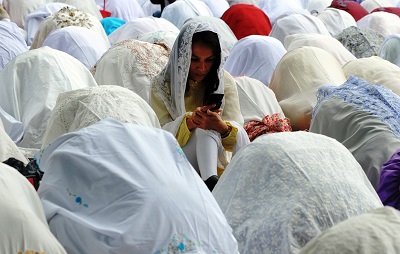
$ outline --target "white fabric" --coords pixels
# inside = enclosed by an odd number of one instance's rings
[[[10,20],[15,23],[21,28],[24,29],[25,27],[25,20],[26,16],[40,6],[41,6],[47,3],[47,0],[28,0],[30,1],[24,0],[3,0],[3,5],[10,17]]]
[[[25,164],[27,165],[28,161],[24,156],[24,155],[19,149],[14,142],[6,132],[5,126],[3,124],[3,120],[2,122],[3,117],[1,117],[0,120],[0,162],[2,162],[12,157],[21,161]]]
[[[52,2],[59,2],[67,4],[75,7],[83,12],[91,14],[99,20],[100,20],[103,18],[97,6],[95,1],[91,0],[55,0]],[[48,1],[50,0],[46,0]]]
[[[397,7],[394,5],[389,1],[385,0],[363,0],[360,4],[361,6],[369,12],[370,12],[377,8],[382,7]]]
[[[100,59],[91,71],[98,85],[112,85],[125,87],[139,95],[144,100],[149,103],[150,101],[151,82],[163,69],[167,63],[169,58],[169,51],[162,46],[137,40],[132,39],[130,40],[125,40],[113,45]]]
[[[272,1],[274,0],[259,0],[258,7],[265,12],[265,13],[269,18],[272,25],[274,25],[280,18],[293,14],[297,14],[310,15],[310,12],[306,10],[307,5],[302,1],[300,0]]]
[[[316,16],[322,21],[329,32],[333,37],[335,37],[342,33],[343,30],[351,26],[357,26],[357,24],[355,20],[351,14],[346,11],[335,8],[327,8],[322,12],[321,12]]]
[[[179,33],[179,31],[175,32],[171,31],[166,31],[161,30],[154,32],[144,33],[138,36],[137,40],[151,43],[165,46],[168,52],[169,53],[170,53],[177,37]]]
[[[137,39],[141,35],[145,33],[160,31],[161,30],[166,31],[170,31],[174,33],[179,33],[179,29],[173,24],[167,20],[163,18],[148,17],[140,18],[126,23],[122,26],[118,28],[112,33],[107,37],[112,45],[123,40],[130,39]]]
[[[68,26],[70,27],[60,28],[52,31],[46,38],[42,43],[42,47],[47,46],[65,52],[72,56],[78,60],[89,69],[93,66],[108,49],[109,47],[109,42],[104,39],[104,38],[94,31],[87,28],[75,26]]]
[[[317,15],[322,12],[328,7],[331,5],[332,1],[330,0],[310,0],[307,5],[307,8],[306,8],[311,14],[316,15]]]
[[[196,16],[214,16],[210,9],[205,3],[200,0],[178,0],[173,3],[165,7],[160,17],[169,21],[173,24],[179,29],[181,29],[183,25],[187,20]]]
[[[286,36],[294,34],[315,33],[319,34],[330,35],[330,34],[324,24],[320,19],[316,17],[311,15],[297,14],[292,14],[278,20],[273,26],[269,36],[277,39],[283,43]]]
[[[378,52],[378,56],[400,67],[400,34],[394,34],[386,37],[385,40],[382,45]]]
[[[40,26],[41,23],[48,17],[59,11],[61,9],[67,6],[71,8],[77,8],[63,3],[55,3],[51,2],[40,6],[33,11],[28,14],[25,19],[25,29],[27,32],[27,39],[26,44],[31,45],[33,41],[35,35]]]
[[[76,59],[65,53],[48,47],[32,50],[18,56],[7,65],[0,73],[0,79],[2,83],[7,84],[7,86],[0,86],[0,105],[5,111],[16,119],[24,124],[25,130],[23,139],[17,146],[29,148],[40,148],[49,117],[54,106],[59,93],[75,89],[88,87],[97,85],[88,69]]]
[[[7,21],[0,21],[0,39],[1,37],[0,44],[0,72],[6,64],[17,56],[29,50],[24,38],[20,32],[18,27],[15,23]]]
[[[349,62],[343,66],[343,71],[347,79],[352,75],[363,79],[372,84],[378,84],[382,85],[391,90],[395,93],[400,96],[400,67],[385,60],[377,56],[371,56],[373,57],[363,58],[357,59]]]
[[[333,56],[325,50],[315,47],[303,46],[303,47],[295,49],[286,53],[278,64],[273,75],[269,86],[274,92],[284,113],[290,120],[293,130],[304,130],[309,129],[311,118],[311,112],[317,102],[316,92],[320,86],[327,85],[339,86],[344,83],[346,79],[341,66]]]
[[[343,44],[333,37],[329,35],[315,34],[293,34],[295,35],[290,35],[285,38],[284,43],[285,48],[289,51],[304,46],[310,46],[320,48],[325,50],[335,57],[335,58],[341,66],[345,65],[347,62],[358,59],[354,55],[343,46]]]
[[[296,253],[309,241],[330,227],[353,216],[367,212],[375,208],[382,207],[381,201],[365,175],[362,169],[349,151],[341,144],[335,140],[325,136],[307,132],[282,132],[263,135],[245,147],[234,157],[217,184],[213,192],[216,199],[233,230],[234,235],[238,241],[240,253]]]
[[[248,4],[253,5],[257,7],[258,7],[258,5],[260,1],[261,0],[227,0],[227,2],[228,2],[230,6],[232,6],[236,4]]]
[[[71,26],[78,26],[87,28],[92,30],[99,34],[108,44],[108,38],[102,25],[98,19],[94,16],[89,13],[83,12],[75,8],[71,8],[67,6],[62,9],[51,16],[48,17],[41,23],[32,43],[30,49],[35,49],[41,47],[43,42],[51,32],[57,29],[66,27]]]
[[[8,136],[12,139],[14,143],[18,143],[22,140],[24,133],[24,126],[22,122],[18,121],[13,117],[6,112],[0,107],[0,119],[2,122],[4,131],[6,132]]]
[[[42,148],[46,146],[63,134],[79,130],[83,128],[91,125],[105,118],[112,118],[121,122],[128,123],[138,124],[151,127],[160,128],[158,119],[155,113],[148,103],[133,92],[123,87],[111,85],[102,86],[80,89],[62,93],[58,97],[57,102],[53,110],[43,140]]]
[[[138,2],[140,5],[145,15],[145,17],[150,16],[151,16],[157,11],[161,11],[161,5],[156,4],[152,4],[150,0],[138,0]]]
[[[382,208],[378,208],[361,215],[355,216],[332,227],[323,232],[305,246],[300,252],[300,254],[317,254],[321,253],[328,254],[340,253],[355,254],[380,253],[395,254],[400,252],[400,246],[398,238],[400,227],[400,212],[392,207],[387,206]]]
[[[259,35],[250,35],[239,40],[232,49],[227,59],[224,68],[233,76],[245,75],[260,81],[265,85],[268,86],[276,66],[286,52],[286,50],[280,41],[272,37]]]
[[[222,19],[214,17],[208,16],[196,16],[191,19],[191,21],[198,20],[203,20],[212,23],[216,29],[218,34],[220,35],[222,49],[226,55],[226,57],[229,55],[231,50],[237,41],[238,41],[235,35],[231,29]]]
[[[129,22],[134,20],[138,18],[146,17],[146,16],[137,0],[106,0],[106,5],[105,10],[112,13],[110,17],[120,18],[126,22]],[[100,7],[100,10],[103,10],[104,6],[104,0],[96,0],[96,4]]]
[[[246,123],[253,120],[257,121],[261,121],[264,117],[268,115],[279,114],[279,118],[286,118],[279,104],[273,91],[268,87],[259,81],[253,78],[245,76],[239,77],[234,77],[237,86],[239,98],[241,112],[244,119],[244,123]]]
[[[43,253],[66,254],[65,250],[51,232],[46,221],[42,205],[40,199],[31,183],[15,169],[0,162],[0,185],[1,190],[0,200],[2,208],[0,211],[0,218],[4,232],[0,237],[2,242],[0,249],[0,253]]]
[[[228,0],[200,0],[202,1],[208,6],[213,14],[214,17],[219,18],[221,17],[226,10],[230,7],[227,1]]]
[[[375,31],[385,37],[392,34],[396,34],[400,33],[400,17],[397,15],[392,13],[384,12],[379,11],[379,12],[370,13],[359,20],[357,22],[357,27],[360,28],[370,29]]]
[[[238,253],[237,243],[225,218],[212,195],[185,157],[175,138],[171,134],[159,129],[130,124],[123,124],[111,119],[105,119],[89,127],[62,136],[44,149],[39,163],[45,174],[38,191],[50,228],[69,253],[176,253],[180,252],[197,253]]]

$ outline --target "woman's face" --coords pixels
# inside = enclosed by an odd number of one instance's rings
[[[210,70],[214,63],[216,58],[216,55],[215,57],[211,48],[205,44],[200,42],[199,42],[192,44],[192,54],[190,67],[189,72],[189,78],[196,81],[199,81],[203,80]]]

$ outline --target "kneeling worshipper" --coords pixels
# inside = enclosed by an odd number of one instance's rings
[[[400,230],[400,212],[391,207],[378,208],[368,212],[348,219],[326,230],[309,242],[298,254],[334,254],[338,253],[355,254],[368,254],[375,253],[396,254],[400,252],[399,234]]]
[[[267,14],[270,20],[272,26],[274,26],[277,21],[282,18],[288,16],[292,14],[296,14],[311,15],[309,11],[307,10],[306,9],[306,1],[302,0],[293,0],[279,1],[263,0],[259,0],[258,6],[263,12]]]
[[[359,2],[355,1],[347,0],[333,0],[330,6],[330,7],[346,11],[347,12],[354,18],[356,22],[363,17],[369,14],[369,13],[365,8],[361,6]]]
[[[93,77],[87,68],[80,62],[68,54],[48,47],[44,47],[37,49],[28,51],[16,57],[6,65],[4,69],[0,72],[0,107],[7,113],[17,120],[23,123],[25,129],[23,138],[17,145],[24,148],[34,148],[39,149],[42,143],[42,139],[52,110],[60,93],[76,89],[89,87],[97,85]]]
[[[36,253],[41,254],[49,253],[56,254],[66,254],[66,251],[50,230],[46,220],[42,204],[36,191],[30,182],[15,169],[5,164],[0,163],[0,186],[1,190],[0,199],[1,205],[0,216],[2,231],[1,238],[0,253],[32,254]],[[3,146],[3,139],[1,143]]]
[[[331,35],[332,36],[336,38],[345,28],[352,26],[357,26],[355,19],[347,12],[346,11],[334,8],[326,8],[325,10],[319,13],[318,13],[317,17],[322,20],[322,21],[327,29]]]
[[[91,0],[53,0],[53,2],[58,2],[63,3],[68,5],[73,6],[78,9],[93,16],[98,20],[100,20],[103,18],[97,6],[95,1]]]
[[[400,190],[399,186],[400,186],[399,182],[400,176],[400,147],[391,157],[388,161],[383,164],[381,171],[380,178],[380,182],[378,187],[377,192],[383,204],[387,206],[391,206],[400,211]]]
[[[10,17],[10,20],[15,23],[19,27],[22,29],[25,29],[25,21],[28,14],[32,12],[37,8],[42,5],[46,4],[47,0],[3,0],[3,4],[4,8],[8,13]]]
[[[336,38],[340,42],[357,58],[365,58],[373,56],[377,56],[380,48],[384,41],[384,36],[371,29],[363,28],[362,29],[355,26],[350,26],[342,31]]]
[[[6,64],[17,56],[29,50],[23,36],[20,32],[20,30],[15,23],[9,21],[5,21],[4,19],[0,21],[0,39],[1,37],[0,44],[0,72]]]
[[[84,12],[78,9],[66,6],[54,14],[46,18],[40,25],[36,33],[31,46],[30,49],[40,48],[47,37],[51,32],[57,29],[66,27],[71,26],[77,26],[86,28],[92,30],[100,35],[109,46],[108,38],[100,22],[96,17],[89,13]]]
[[[400,34],[393,34],[386,37],[385,40],[381,46],[380,50],[379,48],[378,56],[400,67]]]
[[[242,76],[238,77],[234,77],[237,86],[239,98],[240,107],[244,120],[244,127],[251,141],[264,134],[277,132],[292,131],[290,124],[290,120],[286,118],[277,100],[273,91],[258,80],[247,76]]]
[[[110,45],[108,41],[106,41],[97,33],[89,29],[83,27],[73,26],[68,26],[70,27],[60,28],[52,31],[46,38],[43,42],[42,47],[47,46],[67,53],[77,59],[89,69],[97,62],[104,53],[108,50]]]
[[[175,136],[189,160],[202,178],[212,190],[232,156],[244,146],[250,142],[246,132],[243,128],[243,118],[241,114],[237,89],[234,79],[223,69],[224,57],[220,37],[212,23],[202,20],[189,20],[181,30],[172,49],[169,60],[165,68],[154,79],[151,90],[151,105],[158,117],[162,128],[170,132]],[[215,102],[208,102],[212,94],[223,94],[223,98]],[[218,109],[212,109],[220,102]]]
[[[318,92],[318,104],[314,107],[310,131],[312,132],[322,134],[335,139],[342,143],[353,155],[360,164],[368,178],[376,190],[379,184],[382,165],[389,160],[389,159],[400,146],[400,97],[384,86],[371,84],[362,79],[352,76],[340,87],[321,87]]]
[[[154,44],[133,39],[127,39],[119,42],[113,45],[97,62],[91,71],[98,85],[112,85],[124,87],[134,92],[147,102],[150,103],[151,82],[163,69],[167,63],[169,58],[169,51],[161,44]]]
[[[329,31],[327,29],[322,21],[318,18],[310,14],[309,15],[303,14],[292,14],[285,17],[280,18],[273,26],[271,31],[269,35],[270,36],[279,40],[284,45],[284,40],[286,36],[294,34],[304,34],[306,33],[330,35]]]
[[[396,7],[389,1],[391,0],[364,0],[359,4],[364,8],[370,13],[375,9],[381,7]]]
[[[41,150],[38,163],[40,167],[45,173],[38,191],[51,230],[68,253],[201,253],[238,253],[238,246],[231,229],[213,196],[185,156],[175,137],[161,129],[121,122],[107,118],[81,130],[63,135]]]
[[[146,33],[142,34],[137,37],[137,40],[159,45],[163,47],[167,50],[169,56],[176,38],[179,33],[179,31],[176,33],[171,31],[167,31],[159,30],[160,31]]]
[[[369,14],[365,16],[361,19],[357,21],[357,27],[361,29],[370,29],[380,34],[384,37],[386,37],[392,34],[396,34],[400,33],[400,17],[397,15],[392,13],[384,12],[375,12]]]
[[[359,164],[345,147],[334,139],[325,136],[303,131],[274,133],[261,136],[241,150],[232,160],[214,189],[213,194],[232,229],[238,243],[240,253],[282,253],[295,254],[308,242],[326,230],[340,222],[357,215],[362,214],[376,208],[382,207],[382,203]]]
[[[346,79],[341,66],[335,58],[325,50],[314,47],[304,46],[299,48],[291,50],[285,54],[277,65],[273,74],[269,87],[273,90],[286,117],[289,118],[293,130],[308,130],[310,126],[312,110],[317,103],[316,93],[319,87],[326,85],[338,86],[344,83]]]
[[[50,117],[43,140],[42,148],[46,146],[63,134],[79,130],[83,128],[91,125],[105,118],[111,118],[126,123],[138,124],[156,128],[161,128],[156,114],[146,101],[143,100],[140,96],[126,88],[112,85],[102,85],[102,86],[79,89],[62,93],[58,97],[57,102]]]
[[[261,81],[265,86],[269,86],[273,73],[278,63],[287,52],[282,43],[278,40],[272,37],[259,35],[250,35],[238,41],[233,47],[224,65],[226,71],[227,71],[233,76],[239,76],[244,75]]]
[[[343,71],[346,77],[355,76],[364,80],[371,84],[379,84],[384,86],[389,89],[396,94],[400,96],[400,67],[385,60],[380,57],[376,56],[371,56],[357,59],[349,62],[343,66]]]

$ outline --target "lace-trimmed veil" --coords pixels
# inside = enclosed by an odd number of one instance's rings
[[[216,28],[214,27],[212,23],[202,20],[194,20],[192,21],[187,21],[181,29],[179,34],[173,46],[169,60],[166,66],[163,70],[154,80],[152,87],[152,89],[155,95],[162,100],[171,116],[174,120],[186,112],[184,101],[184,96],[191,59],[192,51],[192,38],[194,33],[206,31],[211,31],[218,34]],[[221,51],[221,62],[218,70],[219,86],[216,93],[223,93],[224,89],[223,82],[223,75],[224,71],[223,66],[223,58],[224,60],[222,49]],[[219,35],[218,36],[219,42],[221,49],[221,40]]]

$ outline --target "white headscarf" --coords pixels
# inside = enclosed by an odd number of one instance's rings
[[[368,180],[359,164],[345,147],[334,139],[325,136],[307,132],[284,132],[262,135],[235,155],[212,192],[228,221],[238,242],[240,253],[286,253],[293,254],[298,252],[302,246],[328,228],[353,216],[367,212],[375,208],[382,207],[382,203]]]
[[[54,2],[59,2],[64,3],[68,5],[73,6],[83,12],[91,14],[99,20],[100,20],[103,18],[97,6],[95,1],[91,0],[54,0]]]
[[[200,0],[202,1],[208,6],[213,14],[214,17],[219,18],[221,17],[226,10],[230,7],[227,1],[228,0]]]
[[[269,18],[272,25],[274,25],[280,18],[293,14],[297,14],[310,15],[310,11],[306,10],[307,4],[300,0],[272,1],[274,0],[260,0],[258,4],[258,7],[265,12],[265,13]]]
[[[39,165],[45,173],[38,191],[43,204],[47,220],[53,233],[69,253],[177,253],[181,252],[196,253],[238,253],[237,243],[225,218],[211,193],[188,161],[173,135],[162,130],[133,124],[124,124],[112,119],[105,119],[82,130],[61,136],[42,151]]]
[[[12,157],[23,162],[25,164],[29,163],[27,162],[29,161],[25,158],[23,153],[19,149],[14,142],[6,132],[5,128],[2,121],[2,117],[0,117],[0,162],[2,162]]]
[[[177,32],[160,30],[154,32],[144,33],[138,36],[137,40],[151,43],[165,46],[168,52],[169,53],[170,53],[177,37],[179,33],[179,29]]]
[[[317,102],[316,92],[320,86],[327,85],[339,86],[346,81],[341,65],[337,61],[331,54],[324,50],[316,47],[303,46],[303,47],[292,50],[286,53],[276,67],[269,86],[275,93],[280,105],[284,112],[286,117],[290,119],[293,130],[305,130],[309,128],[312,110]]]
[[[400,34],[394,34],[386,37],[380,49],[379,48],[378,56],[400,67]]]
[[[339,35],[343,30],[351,26],[357,26],[356,22],[352,15],[346,11],[335,8],[327,8],[323,11],[321,12],[316,16],[322,21],[329,32],[333,37],[335,37]]]
[[[129,22],[118,28],[112,33],[107,37],[112,45],[123,40],[130,39],[137,39],[141,35],[145,33],[160,31],[161,30],[166,31],[170,31],[174,33],[179,33],[179,29],[173,24],[167,20],[163,18],[148,17],[140,18]]]
[[[361,28],[370,29],[375,31],[385,37],[392,34],[396,34],[400,33],[400,17],[397,15],[392,13],[384,12],[374,12],[365,16],[359,20],[357,22],[357,27],[361,29]]]
[[[165,7],[161,15],[161,18],[165,18],[173,24],[179,29],[181,29],[183,25],[187,20],[196,16],[214,16],[210,9],[205,3],[200,0],[179,0]]]
[[[29,50],[28,49],[27,45],[19,29],[15,23],[6,21],[0,21],[0,39],[1,37],[0,44],[0,72],[7,63],[17,56]]]
[[[163,69],[167,63],[169,58],[169,51],[162,46],[137,40],[132,39],[130,40],[125,40],[113,45],[101,58],[96,64],[92,70],[92,73],[98,85],[113,85],[125,87],[139,95],[145,102],[150,102],[150,98],[151,84],[153,80]]]
[[[75,89],[88,87],[97,85],[88,69],[76,59],[66,53],[46,47],[29,51],[14,58],[0,73],[0,78],[1,82],[8,85],[0,85],[0,105],[5,111],[16,119],[24,124],[25,130],[24,136],[22,140],[18,145],[22,147],[31,148],[40,148],[49,117],[58,97],[59,93]]]
[[[51,16],[47,17],[41,24],[35,36],[30,49],[35,49],[41,47],[43,42],[52,31],[57,29],[66,27],[71,26],[78,26],[93,30],[101,36],[108,44],[108,38],[102,25],[98,19],[89,13],[82,12],[81,10],[67,6],[61,9],[57,12]]]
[[[13,117],[6,112],[0,107],[0,119],[2,122],[3,128],[7,135],[12,139],[14,143],[18,143],[22,140],[24,133],[24,126],[22,122],[18,121]]]
[[[47,0],[28,0],[30,1],[24,0],[4,0],[3,5],[5,9],[8,13],[11,21],[17,24],[20,28],[24,29],[25,27],[25,20],[26,16],[40,6],[41,6],[47,3]]]
[[[269,36],[273,37],[277,39],[283,43],[286,36],[294,34],[315,33],[321,34],[330,35],[324,24],[320,19],[316,17],[311,15],[297,14],[292,14],[282,18],[278,20],[273,26]]]
[[[67,6],[71,8],[77,8],[63,3],[52,2],[40,6],[26,16],[25,23],[25,29],[27,32],[27,39],[26,44],[31,45],[34,39],[34,37],[39,28],[41,23],[48,17],[59,11],[61,9]]]
[[[299,253],[302,254],[317,254],[321,253],[328,254],[342,253],[353,254],[382,253],[394,254],[399,252],[400,246],[398,239],[398,233],[400,229],[400,212],[394,208],[386,206],[382,208],[378,208],[368,212],[348,219],[326,230],[309,242]]]
[[[47,46],[67,53],[77,59],[89,69],[93,66],[102,55],[107,51],[109,47],[109,43],[102,37],[97,33],[92,30],[83,27],[73,26],[68,26],[70,27],[60,28],[52,31],[46,38],[41,47]]]
[[[46,220],[41,202],[34,188],[31,183],[14,168],[0,162],[0,186],[1,190],[0,199],[1,204],[0,217],[3,230],[7,229],[7,233],[1,234],[0,239],[2,243],[0,249],[0,253],[43,253],[66,254],[65,250],[50,231]]]
[[[245,75],[260,81],[265,85],[268,86],[271,80],[271,78],[276,66],[286,52],[286,50],[280,41],[272,37],[259,35],[250,35],[239,40],[232,49],[225,63],[225,68],[231,75],[236,76]]]
[[[391,1],[383,0],[364,0],[359,4],[364,8],[370,13],[375,9],[381,7],[397,7],[390,2]]]
[[[284,45],[287,50],[290,51],[294,49],[299,48],[303,46],[308,46],[317,47],[325,50],[335,57],[335,58],[341,66],[345,65],[348,62],[356,59],[356,57],[341,44],[338,40],[333,37],[328,35],[316,34],[295,34],[293,35],[289,35],[284,39],[285,44]]]
[[[258,80],[250,77],[244,76],[234,78],[237,86],[239,98],[241,112],[243,116],[245,124],[246,123],[253,120],[257,121],[261,121],[267,115],[271,116],[274,114],[278,114],[280,118],[286,118],[279,104],[273,91],[268,87]]]
[[[141,7],[139,3],[135,0],[107,0],[106,3],[105,10],[112,13],[110,17],[120,18],[126,22],[129,22],[139,18],[147,17],[146,16]],[[102,11],[104,6],[104,1],[102,0],[96,0],[97,5],[99,6]]]
[[[125,88],[114,85],[105,85],[101,86],[75,90],[63,93],[58,96],[57,102],[53,110],[43,139],[43,143],[42,147],[44,147],[63,134],[79,130],[83,128],[91,125],[105,118],[112,118],[121,122],[138,124],[151,127],[160,128],[158,119],[155,113],[146,101],[145,101],[135,93]]]
[[[150,0],[137,0],[143,11],[146,17],[151,16],[157,11],[161,11],[161,5],[157,4],[152,4]],[[105,0],[96,0],[102,2]]]
[[[361,58],[349,62],[343,66],[343,71],[347,79],[351,76],[356,76],[363,79],[372,84],[379,84],[384,86],[391,90],[395,93],[400,96],[400,67],[385,60],[377,56]]]

